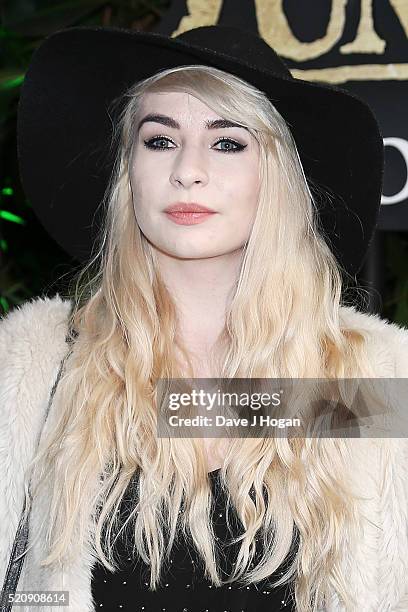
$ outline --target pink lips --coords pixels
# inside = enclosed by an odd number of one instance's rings
[[[164,211],[171,220],[177,224],[182,225],[189,225],[198,224],[208,219],[211,215],[216,214],[216,211],[202,205],[195,203],[187,203],[179,202],[171,205],[164,209]]]
[[[177,202],[170,205],[163,210],[168,213],[179,212],[209,212],[214,213],[215,211],[206,206],[202,205],[192,202],[189,203],[185,202]]]

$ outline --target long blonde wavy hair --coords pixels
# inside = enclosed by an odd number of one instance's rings
[[[301,612],[317,609],[334,591],[349,610],[354,609],[346,578],[339,572],[341,557],[358,519],[353,496],[344,483],[344,462],[348,460],[346,440],[331,438],[236,438],[231,441],[219,478],[244,528],[233,574],[223,582],[218,571],[218,549],[210,519],[212,493],[202,446],[197,438],[159,438],[156,434],[155,387],[160,378],[181,378],[194,373],[182,368],[176,356],[176,346],[188,356],[178,337],[176,307],[158,272],[154,249],[141,233],[135,218],[128,170],[136,119],[145,92],[182,91],[195,96],[220,115],[247,127],[260,145],[260,188],[257,212],[250,235],[243,248],[240,271],[218,346],[223,347],[219,376],[223,378],[340,378],[373,375],[366,366],[364,335],[342,328],[339,310],[342,298],[341,268],[330,251],[318,225],[316,209],[289,127],[265,94],[239,78],[213,67],[192,65],[165,70],[133,85],[125,94],[127,98],[113,129],[116,155],[111,180],[105,195],[106,221],[99,235],[97,253],[80,271],[76,279],[71,323],[78,333],[54,398],[54,423],[43,438],[31,465],[33,498],[47,485],[51,501],[43,526],[48,553],[43,566],[73,556],[88,539],[90,520],[93,556],[112,571],[119,567],[111,534],[118,534],[118,508],[135,471],[139,470],[140,499],[134,505],[129,521],[133,521],[134,553],[150,564],[150,588],[156,589],[181,524],[181,534],[190,536],[204,564],[206,577],[216,586],[235,580],[245,585],[268,578],[286,558],[296,529],[299,535],[299,548],[288,570],[274,585],[294,580],[297,609]],[[260,535],[263,547],[259,562],[254,564],[254,537]]]

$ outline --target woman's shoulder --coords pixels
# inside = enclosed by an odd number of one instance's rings
[[[5,334],[9,333],[18,334],[20,329],[26,334],[30,334],[41,327],[46,330],[49,323],[52,325],[60,322],[66,320],[72,306],[72,300],[68,299],[63,299],[58,293],[52,297],[44,296],[37,296],[30,299],[15,307],[5,315],[0,318],[0,331]]]
[[[29,344],[33,341],[42,343],[53,339],[58,332],[58,328],[66,328],[68,321],[68,317],[72,307],[72,300],[68,299],[62,299],[58,293],[52,297],[34,297],[15,307],[5,315],[0,318],[0,336],[3,342],[7,342],[13,344],[20,339]]]
[[[72,305],[70,300],[63,299],[57,294],[52,297],[36,297],[16,307],[0,319],[0,390],[1,394],[9,392],[13,389],[26,387],[30,384],[35,386],[30,390],[34,393],[41,381],[47,381],[54,371],[66,350],[65,338],[68,330],[68,320]]]
[[[388,375],[400,378],[408,378],[408,328],[388,320],[382,317],[378,314],[361,312],[354,306],[344,305],[340,307],[340,318],[342,326],[345,329],[361,332],[367,341],[367,350],[375,365],[379,376],[384,376]]]

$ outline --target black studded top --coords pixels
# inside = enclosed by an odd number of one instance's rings
[[[93,566],[92,593],[95,610],[146,612],[295,612],[293,589],[293,583],[273,588],[267,587],[268,580],[246,586],[236,583],[227,584],[217,587],[204,577],[202,566],[194,547],[176,542],[173,547],[169,567],[165,572],[156,591],[149,590],[149,567],[139,558],[133,562],[131,554],[124,543],[125,538],[117,539],[118,550],[123,568],[119,572],[111,573],[98,563]],[[225,519],[226,499],[222,488],[219,484],[219,469],[209,473],[214,499],[212,514],[214,531],[222,552],[220,561],[224,580],[230,575],[240,543],[222,546],[238,533],[231,532],[233,510],[229,512],[230,530]],[[298,545],[297,533],[292,543],[291,551],[284,563],[271,575],[270,580],[274,581],[286,571]]]

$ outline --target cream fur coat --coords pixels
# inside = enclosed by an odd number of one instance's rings
[[[71,303],[57,295],[52,298],[36,298],[15,309],[0,321],[0,578],[2,585],[23,502],[22,471],[33,455],[44,418],[48,398],[62,358],[67,349],[65,338]],[[361,512],[364,518],[364,536],[351,544],[345,555],[344,575],[351,585],[358,604],[355,612],[408,612],[408,438],[375,439],[355,439],[355,458],[346,477],[356,483],[357,491],[366,498],[361,502]],[[47,499],[35,499],[31,515],[29,543],[32,547],[25,560],[17,590],[68,590],[70,599],[69,607],[31,607],[38,612],[90,612],[94,610],[91,592],[91,577],[93,558],[89,548],[84,549],[75,563],[50,570],[39,566],[43,543],[35,540],[36,527],[47,512]],[[375,315],[362,314],[352,307],[342,307],[341,316],[350,328],[364,329],[369,336],[370,355],[378,377],[408,378],[408,331]],[[334,594],[333,603],[324,609],[330,612],[339,612],[343,610]],[[401,404],[408,414],[408,397],[402,397]],[[49,417],[57,407],[53,403]],[[27,606],[16,609],[27,611]]]

